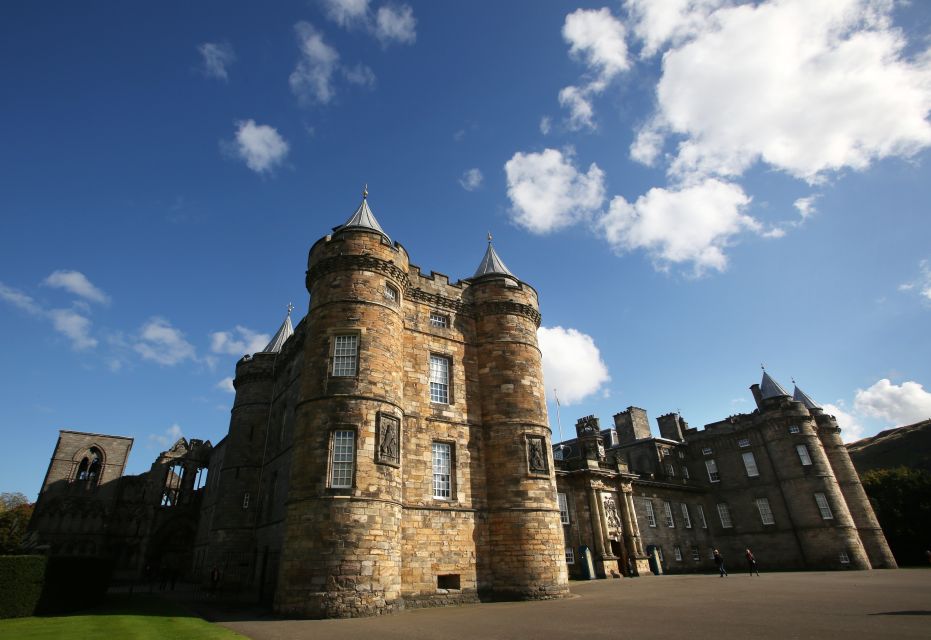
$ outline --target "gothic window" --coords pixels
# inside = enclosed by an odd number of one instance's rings
[[[774,517],[767,498],[759,498],[755,500],[756,506],[761,518],[762,525],[770,525],[774,524]]]
[[[715,459],[706,459],[705,463],[708,476],[710,482],[715,483],[720,482],[720,477],[716,463]]]
[[[432,442],[433,493],[433,497],[437,499],[448,500],[452,498],[452,447],[451,443],[438,442]]]
[[[808,466],[812,465],[812,461],[806,444],[800,444],[796,446],[796,450],[799,457],[800,461],[803,466]]]
[[[355,430],[337,430],[332,432],[331,441],[331,455],[330,488],[351,488],[353,484],[353,477],[355,453]]]
[[[185,470],[181,463],[176,463],[168,466],[162,497],[161,506],[169,507],[179,505],[181,498],[181,490]]]
[[[335,336],[333,344],[332,373],[333,377],[351,377],[356,375],[357,369],[359,336],[355,334],[339,335]]]
[[[684,503],[680,503],[680,507],[683,521],[684,527],[688,529],[692,528],[691,520],[687,505]]]
[[[436,403],[449,404],[450,358],[443,356],[430,354],[429,363],[429,379],[430,401]]]
[[[449,317],[450,316],[434,312],[430,312],[429,323],[431,327],[440,328],[448,328],[450,323],[449,321]]]
[[[741,455],[746,471],[748,477],[759,477],[759,471],[754,456],[752,452],[746,452]]]
[[[75,475],[75,481],[85,484],[86,488],[90,489],[96,487],[100,479],[102,467],[102,455],[99,449],[95,447],[91,447],[87,453],[82,459]]]
[[[560,514],[562,524],[566,525],[570,524],[570,520],[568,507],[566,493],[558,493],[557,495]]]
[[[717,509],[722,528],[732,528],[733,524],[730,513],[728,505],[725,503],[717,503]]]

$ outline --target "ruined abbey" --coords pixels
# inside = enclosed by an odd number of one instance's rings
[[[791,396],[767,374],[752,389],[758,409],[696,430],[674,413],[659,417],[660,438],[652,436],[645,412],[633,406],[615,416],[613,428],[602,429],[594,416],[579,420],[575,439],[553,445],[547,419],[541,358],[535,333],[540,322],[536,290],[509,271],[490,243],[473,277],[453,283],[440,273],[421,274],[401,244],[392,241],[374,217],[365,194],[355,213],[310,248],[305,283],[311,298],[307,315],[293,328],[289,314],[267,348],[237,362],[229,432],[218,444],[182,438],[141,476],[123,476],[131,438],[62,430],[31,523],[30,543],[53,554],[100,556],[113,562],[115,579],[133,580],[162,570],[205,583],[219,573],[221,590],[264,601],[280,614],[303,617],[370,616],[402,608],[493,599],[537,599],[567,596],[569,578],[615,577],[709,570],[714,547],[737,559],[749,545],[770,568],[875,568],[896,566],[839,434],[838,423],[798,388]]]

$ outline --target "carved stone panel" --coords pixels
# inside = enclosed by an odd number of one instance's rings
[[[396,467],[400,465],[400,422],[398,418],[388,414],[379,413],[377,416],[377,432],[378,438],[375,461],[378,463],[390,465]]]
[[[549,472],[544,438],[537,436],[528,436],[526,440],[527,444],[527,448],[528,466],[530,473],[545,474]]]
[[[622,532],[622,527],[616,501],[613,494],[609,493],[603,493],[602,496],[605,518],[606,530],[608,537],[613,540],[619,540]]]

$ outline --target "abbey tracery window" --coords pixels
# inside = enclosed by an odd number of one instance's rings
[[[83,484],[88,488],[93,488],[97,486],[101,474],[103,457],[99,449],[92,447],[82,459],[78,466],[74,479],[75,482]]]

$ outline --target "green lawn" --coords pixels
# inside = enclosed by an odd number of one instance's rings
[[[224,640],[243,639],[241,635],[192,615],[174,603],[147,595],[109,597],[103,606],[80,614],[48,617],[36,617],[0,620],[0,638],[14,640],[100,640],[104,638],[116,640],[164,640]]]

